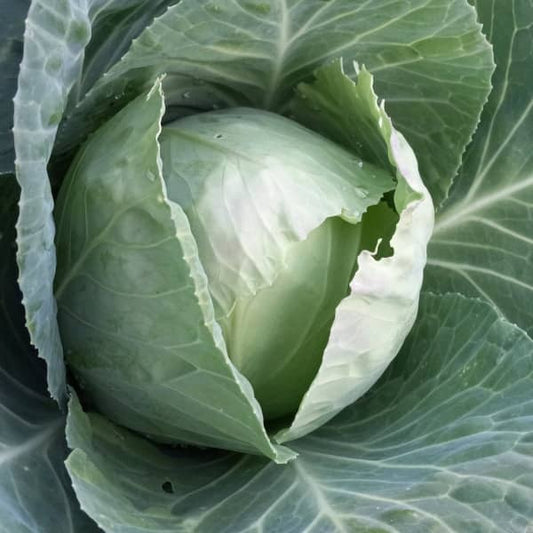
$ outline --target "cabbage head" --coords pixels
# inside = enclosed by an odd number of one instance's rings
[[[369,389],[396,355],[415,318],[433,217],[432,201],[419,176],[412,151],[377,102],[366,70],[354,85],[336,61],[325,66],[318,75],[338,85],[336,105],[353,105],[353,147],[341,144],[296,122],[296,116],[328,116],[328,106],[319,102],[332,97],[318,84],[300,87],[301,98],[294,120],[265,110],[242,107],[208,111],[160,123],[164,115],[164,91],[158,79],[150,91],[138,97],[96,131],[78,153],[61,188],[56,207],[58,265],[55,290],[60,332],[68,362],[89,403],[114,421],[161,442],[195,444],[263,454],[283,463],[293,454],[279,444],[315,429]],[[357,151],[356,142],[378,154]]]

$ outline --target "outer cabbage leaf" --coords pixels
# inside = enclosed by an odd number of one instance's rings
[[[343,73],[341,62],[337,61],[317,70],[315,83],[300,85],[293,107],[295,118],[326,136],[347,146],[366,159],[396,170],[397,187],[393,201],[400,218],[390,242],[393,251],[390,257],[375,257],[375,250],[365,250],[358,256],[358,268],[350,285],[350,293],[338,306],[321,365],[313,382],[304,397],[292,425],[275,437],[281,442],[303,436],[321,425],[365,393],[377,380],[399,350],[415,319],[426,258],[426,248],[433,226],[433,206],[430,196],[419,175],[415,156],[402,135],[395,130],[385,111],[383,101],[380,106],[372,87],[373,77],[364,69],[360,72],[355,83]]]
[[[44,363],[38,359],[30,347],[27,333],[24,328],[24,314],[17,284],[14,240],[19,190],[14,176],[6,176],[0,182],[0,255],[2,259],[0,273],[0,532],[5,533],[93,533],[99,529],[80,509],[63,463],[68,453],[64,436],[65,416],[59,411],[55,402],[49,398],[46,388],[46,371]]]
[[[24,36],[24,52],[14,104],[14,134],[17,178],[21,186],[20,213],[18,223],[18,260],[27,324],[32,342],[48,365],[48,384],[51,395],[60,401],[66,397],[65,374],[56,319],[56,307],[53,297],[53,280],[55,269],[54,228],[52,216],[53,203],[47,168],[54,143],[58,125],[63,115],[71,89],[70,99],[73,105],[82,92],[117,58],[108,54],[112,48],[116,54],[124,53],[130,41],[167,3],[159,0],[148,3],[137,0],[34,0],[29,10]],[[14,8],[10,6],[5,13],[6,19]],[[17,9],[22,9],[25,3],[19,0]],[[85,58],[85,47],[90,43],[89,47]]]
[[[126,53],[132,42],[153,20],[157,16],[162,14],[169,5],[176,3],[180,0],[152,0],[148,2],[140,0],[89,0],[88,5],[91,24],[91,38],[85,50],[79,76],[69,95],[67,106],[67,111],[74,108],[102,75]]]
[[[19,218],[17,224],[17,257],[21,287],[26,314],[26,324],[30,334],[31,340],[47,363],[48,385],[51,395],[58,400],[66,399],[65,370],[56,319],[56,306],[52,293],[53,280],[55,268],[54,229],[52,216],[53,202],[46,166],[51,154],[58,123],[61,119],[68,92],[78,75],[84,48],[90,37],[90,24],[86,0],[74,0],[67,2],[59,0],[35,0],[31,5],[26,22],[24,41],[24,55],[18,80],[18,88],[14,103],[14,127],[13,131],[16,155],[16,171],[21,190]]]
[[[105,529],[120,533],[200,531],[222,533],[259,532],[278,533],[323,532],[455,532],[476,531],[521,533],[533,519],[533,460],[532,431],[533,343],[521,330],[499,318],[487,304],[455,295],[442,296],[426,295],[421,302],[420,317],[403,348],[377,386],[367,396],[312,435],[293,443],[301,455],[284,467],[257,458],[206,450],[185,450],[161,453],[155,446],[96,415],[83,413],[75,400],[71,404],[68,428],[69,443],[74,449],[66,463],[82,506]]]
[[[163,441],[179,441],[266,455],[281,463],[294,456],[289,450],[271,445],[262,424],[262,415],[249,384],[231,365],[207,288],[207,281],[186,216],[178,205],[169,202],[161,172],[158,138],[165,106],[159,80],[150,92],[137,98],[96,132],[78,154],[58,198],[56,215],[58,262],[55,293],[58,303],[60,328],[67,359],[88,399],[114,421]]]
[[[155,76],[166,72],[165,93],[176,114],[187,114],[216,107],[249,106],[284,112],[297,83],[308,78],[314,69],[332,58],[344,56],[350,64],[354,59],[365,63],[375,75],[377,92],[387,99],[390,114],[420,157],[421,170],[437,203],[444,198],[460,162],[460,157],[477,123],[482,106],[490,89],[489,79],[493,69],[491,52],[475,21],[475,11],[463,0],[382,0],[369,2],[361,0],[266,0],[183,0],[160,17],[136,39],[127,54],[95,86],[76,110],[71,111],[58,142],[59,152],[75,147],[87,132],[93,130],[120,106],[148,87]]]
[[[455,186],[448,202],[437,218],[434,236],[430,244],[426,286],[440,292],[453,290],[482,298],[490,303],[504,316],[533,335],[533,270],[532,266],[533,234],[533,46],[533,6],[529,0],[492,1],[478,0],[476,6],[485,31],[493,46],[498,67],[493,78],[494,90],[491,95],[472,145],[468,149]]]
[[[19,66],[22,56],[22,38],[24,30],[24,21],[29,5],[29,0],[22,0],[15,2],[8,0],[0,0],[0,11],[3,15],[0,21],[0,34],[2,38],[0,45],[0,69],[2,73],[0,81],[0,174],[12,174],[14,170],[14,152],[12,132],[13,120],[13,104],[12,99],[16,91]]]
[[[462,0],[422,0],[386,2],[377,6],[345,0],[301,2],[238,2],[224,3],[186,0],[173,7],[137,38],[126,57],[103,78],[97,89],[75,107],[96,76],[110,63],[100,61],[106,49],[125,50],[125,44],[166,2],[145,4],[148,17],[136,1],[34,0],[29,13],[25,36],[25,49],[15,104],[14,133],[17,156],[17,176],[22,189],[18,227],[20,280],[31,340],[47,363],[49,388],[55,398],[65,397],[65,379],[52,290],[55,262],[53,242],[52,199],[46,169],[71,87],[70,112],[76,111],[57,147],[60,152],[69,146],[76,148],[83,137],[151,84],[156,69],[169,70],[168,85],[181,113],[221,105],[250,104],[249,93],[272,108],[284,104],[293,85],[326,58],[343,53],[357,56],[379,72],[379,89],[392,100],[399,123],[422,154],[440,155],[437,167],[426,159],[427,176],[442,177],[435,169],[440,166],[445,179],[433,190],[441,198],[458,163],[459,156],[474,126],[488,88],[488,78],[491,70],[490,51],[473,21],[474,13]],[[131,6],[129,31],[107,32],[103,29],[117,11],[128,10]],[[454,146],[449,150],[434,150],[435,143],[442,147]],[[85,48],[89,42],[88,62],[84,64]],[[423,116],[432,117],[430,124],[421,122]],[[465,81],[458,90],[456,79]],[[450,94],[459,95],[452,103]]]

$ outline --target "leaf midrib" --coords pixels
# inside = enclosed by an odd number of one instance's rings
[[[41,450],[41,445],[45,443],[63,424],[63,418],[58,418],[49,425],[46,426],[24,442],[22,445],[16,445],[0,451],[0,468],[4,465],[19,458],[19,457],[29,453],[36,449]]]
[[[528,188],[533,185],[533,174],[532,176],[494,192],[480,197],[476,201],[469,203],[462,201],[448,211],[445,212],[444,215],[437,219],[433,234],[434,236],[447,229],[461,224],[467,218],[476,212],[484,209],[499,201],[509,198],[514,194]]]

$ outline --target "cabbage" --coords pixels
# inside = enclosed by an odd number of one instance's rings
[[[531,440],[533,374],[531,242],[528,232],[532,204],[531,13],[526,0],[508,2],[423,0],[408,2],[341,0],[180,0],[30,0],[15,3],[0,0],[4,12],[0,127],[0,316],[0,532],[217,532],[524,531],[533,522]]]

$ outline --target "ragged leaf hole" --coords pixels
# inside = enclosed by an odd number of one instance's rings
[[[161,486],[161,487],[164,492],[168,494],[172,494],[174,493],[174,489],[173,485],[170,481],[166,480],[168,481],[163,482]]]

